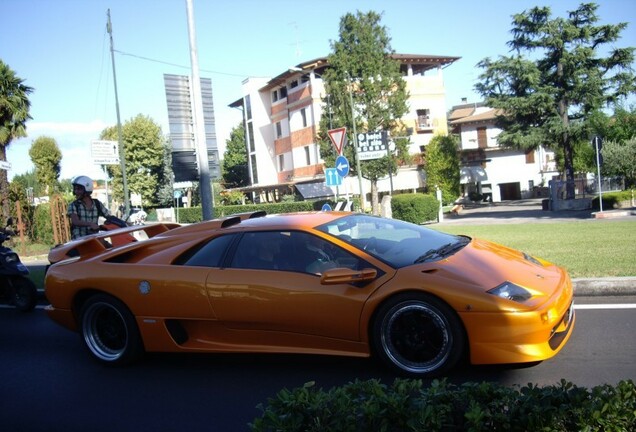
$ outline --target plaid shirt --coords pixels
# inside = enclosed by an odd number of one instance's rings
[[[91,209],[87,209],[83,201],[81,199],[73,202],[68,206],[67,213],[69,217],[73,214],[77,214],[80,220],[85,221],[91,221],[97,223],[100,215],[104,217],[109,216],[109,212],[99,200],[93,199],[93,205]],[[71,225],[71,237],[73,240],[87,235],[96,233],[87,226],[77,226]]]

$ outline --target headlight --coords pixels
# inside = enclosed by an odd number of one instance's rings
[[[513,283],[507,281],[500,285],[488,291],[488,293],[504,299],[511,300],[517,302],[522,303],[530,299],[532,295],[528,290]]]

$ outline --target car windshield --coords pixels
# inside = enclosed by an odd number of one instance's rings
[[[359,214],[353,214],[317,227],[317,229],[346,242],[385,262],[393,267],[398,268],[414,264],[439,260],[451,256],[471,241],[469,237],[451,235],[410,223],[402,221]]]

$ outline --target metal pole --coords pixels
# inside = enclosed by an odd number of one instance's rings
[[[389,147],[388,134],[389,133],[385,130],[381,131],[382,137],[382,141],[384,145],[385,145],[387,150],[388,164],[388,171],[390,183],[390,194],[392,197],[393,191],[392,166],[392,154]]]
[[[197,154],[199,177],[199,185],[201,197],[202,211],[202,220],[211,220],[214,216],[214,206],[209,167],[204,118],[203,113],[201,89],[199,72],[198,57],[196,43],[196,38],[192,0],[186,0],[186,4],[188,24],[190,51],[192,73],[191,78],[191,84],[193,103],[193,118],[195,134],[195,142]]]
[[[363,188],[361,172],[360,163],[360,159],[358,147],[358,143],[356,127],[355,113],[353,97],[352,90],[352,85],[353,81],[350,75],[347,74],[349,81],[349,93],[351,108],[352,115],[353,141],[356,159],[356,167],[359,185],[360,201],[361,209],[364,213],[366,205],[364,192]]]
[[[594,139],[596,154],[597,167],[598,175],[599,199],[600,212],[602,213],[603,211],[602,196],[602,186],[601,179],[600,162],[599,141],[599,137],[595,135]]]
[[[122,180],[124,200],[124,219],[126,219],[130,211],[130,205],[127,180],[124,145],[122,135],[122,128],[120,118],[120,114],[118,96],[116,74],[115,66],[114,49],[110,11],[108,8],[107,13],[108,20],[107,23],[107,28],[110,38],[111,57],[112,63],[115,97],[117,121],[118,143],[119,149],[118,149],[120,160],[120,167],[122,174]]]

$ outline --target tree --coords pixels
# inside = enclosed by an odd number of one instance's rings
[[[164,162],[165,152],[167,151],[166,140],[161,131],[161,127],[148,117],[140,114],[126,122],[122,127],[122,143],[126,160],[127,182],[130,192],[140,194],[142,198],[142,205],[155,208],[159,202],[157,198],[161,185],[171,181],[166,172]],[[120,165],[107,165],[107,170],[112,180],[114,196],[119,200],[123,201],[123,188],[121,170]],[[117,140],[117,126],[112,126],[101,132],[100,139],[107,140]]]
[[[353,133],[354,120],[357,133],[369,131],[387,131],[394,137],[406,136],[405,129],[399,119],[408,111],[406,84],[401,75],[399,62],[389,56],[394,53],[390,45],[390,39],[387,28],[380,25],[381,15],[372,11],[365,13],[358,11],[355,15],[350,13],[340,19],[339,40],[332,43],[332,52],[328,57],[329,68],[322,75],[326,90],[325,109],[330,115],[321,117],[319,137],[321,145],[321,155],[329,166],[335,166],[336,153],[328,138],[327,131],[331,128],[330,124],[346,128]],[[398,162],[391,156],[361,162],[361,175],[371,181],[372,188],[371,192],[373,213],[378,213],[377,181],[395,171],[398,163],[408,160],[408,139],[394,139],[398,154]],[[351,146],[345,146],[344,153],[349,161],[355,161],[355,149]],[[355,163],[351,163],[351,175],[357,175]]]
[[[442,192],[443,202],[447,204],[453,202],[458,198],[460,191],[460,167],[458,153],[459,144],[457,136],[447,135],[435,135],[427,146],[425,155],[426,165],[427,184],[430,189],[439,187]]]
[[[585,3],[569,13],[567,18],[552,18],[549,7],[537,7],[513,16],[512,29],[512,40],[507,43],[516,54],[511,56],[501,56],[498,60],[484,59],[477,65],[485,70],[480,76],[480,82],[474,87],[485,99],[488,106],[503,110],[496,122],[503,131],[497,139],[501,145],[528,150],[536,149],[540,145],[554,148],[562,153],[565,178],[568,182],[567,197],[574,198],[574,159],[577,142],[588,141],[590,132],[588,120],[593,113],[605,105],[615,104],[636,90],[631,65],[634,60],[634,48],[612,48],[607,57],[599,57],[598,52],[600,48],[617,41],[628,24],[622,23],[614,25],[596,25],[599,19],[596,13],[598,5],[591,3]],[[522,52],[533,53],[534,60],[523,58]]]
[[[223,181],[226,188],[232,188],[241,187],[249,185],[249,176],[246,145],[245,138],[245,129],[242,122],[231,130],[229,139],[226,142],[226,149],[223,160],[222,167],[223,172],[222,175]]]
[[[174,195],[173,180],[174,176],[172,168],[172,152],[171,154],[172,147],[169,140],[165,140],[164,145],[163,166],[160,172],[158,181],[159,187],[157,194],[157,205],[163,207],[172,207],[174,204]]]
[[[626,188],[636,187],[636,135],[630,139],[623,142],[613,141],[604,141],[602,149],[603,163],[601,167],[602,174],[608,176],[620,176],[624,178]]]
[[[43,136],[38,138],[33,142],[29,152],[29,156],[34,164],[36,177],[38,182],[44,190],[49,195],[58,189],[58,181],[61,169],[60,163],[62,158],[61,152],[54,138]]]
[[[18,77],[12,69],[0,59],[0,161],[6,161],[6,149],[10,144],[13,139],[26,136],[26,122],[31,118],[29,114],[30,108],[30,103],[28,96],[33,90],[32,88],[23,84],[23,80]],[[8,191],[9,189],[7,171],[0,169],[0,204],[2,208],[2,215],[5,220],[10,214]]]

